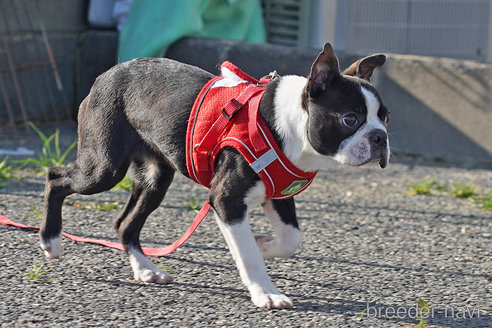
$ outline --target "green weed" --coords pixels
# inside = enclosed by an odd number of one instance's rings
[[[194,198],[195,197],[192,197],[187,200],[186,207],[189,210],[198,211],[201,209],[202,205],[203,202]]]
[[[367,309],[365,309],[360,312],[356,312],[355,314],[359,319],[363,319],[367,311]]]
[[[86,202],[66,200],[63,204],[67,205],[85,210],[110,211],[108,210],[119,210],[123,208],[123,204],[119,201],[113,202],[91,201]]]
[[[7,156],[2,161],[0,161],[0,188],[2,188],[6,186],[6,182],[11,179],[15,177],[14,171],[15,173],[16,169],[9,165],[9,161]]]
[[[413,324],[408,324],[408,327],[413,328],[438,328],[435,326],[427,326],[427,321],[428,320],[424,319],[429,317],[430,308],[425,300],[421,298],[419,298],[417,302],[417,308],[418,314],[417,319],[419,322],[418,324],[414,326]]]
[[[116,190],[131,190],[133,182],[132,181],[128,176],[125,176],[116,186],[111,189]]]
[[[424,317],[428,317],[429,309],[429,308],[426,301],[419,297],[417,305],[418,307],[418,312],[419,314],[417,319],[419,320],[419,324],[414,328],[425,328],[427,323],[427,321]]]
[[[174,271],[172,271],[166,268],[160,263],[157,264],[159,265],[157,265],[159,269],[163,270],[171,274],[174,274]]]
[[[33,216],[40,219],[43,219],[43,208],[39,205],[37,205],[31,202],[29,205],[29,211],[28,215]]]
[[[480,204],[482,209],[488,210],[492,210],[492,188],[490,188],[489,192],[485,194],[481,193],[479,188],[474,185],[474,181],[470,181],[467,183],[457,182],[450,185],[440,184],[435,178],[425,178],[413,184],[409,185],[410,189],[407,194],[416,195],[424,195],[447,194],[454,197],[466,199],[471,199],[475,204]]]
[[[473,185],[473,181],[471,181],[465,184],[460,182],[454,183],[451,187],[450,192],[452,196],[460,198],[470,198],[477,195],[479,192],[478,188]]]
[[[49,136],[47,136],[32,123],[28,122],[31,127],[38,135],[41,139],[43,144],[41,153],[38,159],[32,158],[16,161],[24,165],[32,164],[36,167],[34,168],[43,171],[50,167],[58,167],[67,165],[66,161],[67,157],[70,153],[77,143],[76,139],[66,150],[62,152],[60,148],[60,134],[58,128],[55,133],[54,133]]]
[[[42,264],[34,264],[32,268],[28,271],[27,276],[30,281],[35,281],[39,279],[42,276],[46,274],[50,271],[52,270],[53,266],[52,266],[45,270],[43,269],[44,267],[44,263],[40,263]]]
[[[480,196],[479,199],[479,203],[481,203],[483,209],[488,210],[492,210],[492,188],[490,188],[488,193]]]
[[[408,193],[412,195],[431,195],[435,193],[435,191],[441,191],[445,189],[445,186],[444,186],[437,182],[437,180],[433,178],[425,178],[415,183],[410,185],[410,189]]]

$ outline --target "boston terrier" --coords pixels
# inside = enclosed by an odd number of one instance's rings
[[[215,76],[197,67],[162,58],[140,58],[114,66],[97,78],[89,94],[80,104],[78,116],[78,143],[77,158],[71,167],[51,167],[47,173],[44,200],[45,204],[44,221],[40,231],[41,247],[48,258],[57,258],[61,255],[62,205],[66,196],[75,193],[87,195],[110,190],[130,171],[133,182],[131,196],[115,224],[118,236],[126,251],[136,280],[144,282],[169,283],[172,279],[169,273],[160,269],[142,253],[139,234],[149,214],[159,206],[177,171],[188,177],[185,148],[188,118],[196,97],[202,87]],[[334,161],[344,165],[357,166],[376,161],[383,169],[387,166],[390,155],[387,127],[390,120],[390,113],[370,80],[373,70],[385,62],[386,57],[381,54],[361,58],[341,73],[338,60],[331,45],[326,43],[324,48],[313,63],[308,78],[290,75],[276,78],[267,84],[265,93],[259,105],[259,113],[287,158],[298,168],[304,171],[313,171],[327,167]],[[215,213],[216,220],[236,263],[242,281],[248,289],[253,303],[260,308],[284,308],[293,306],[292,301],[276,289],[265,269],[264,259],[291,256],[302,242],[296,215],[294,199],[265,199],[265,186],[241,154],[234,148],[226,147],[217,156],[208,201]],[[256,236],[252,233],[248,219],[248,211],[261,205],[273,228],[274,236]],[[237,79],[231,72],[223,72],[224,78]]]

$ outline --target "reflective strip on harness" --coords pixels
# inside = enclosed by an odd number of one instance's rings
[[[273,149],[271,149],[268,151],[255,161],[249,165],[251,166],[251,167],[257,174],[263,170],[274,161],[279,158]]]

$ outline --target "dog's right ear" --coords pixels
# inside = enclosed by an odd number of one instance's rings
[[[345,75],[357,76],[368,81],[369,81],[373,73],[374,69],[383,65],[386,60],[386,56],[383,54],[374,54],[376,55],[369,56],[358,60],[348,67],[343,73]]]
[[[320,93],[324,91],[334,78],[341,75],[339,65],[339,63],[332,46],[328,43],[326,43],[322,52],[318,56],[311,68],[311,70],[306,87],[306,90],[311,97],[315,98],[320,95]]]

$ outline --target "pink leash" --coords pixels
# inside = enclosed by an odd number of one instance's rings
[[[142,247],[143,253],[146,255],[158,257],[168,255],[182,245],[193,233],[206,216],[208,213],[211,207],[209,203],[205,202],[201,209],[196,216],[192,224],[184,234],[182,237],[169,246],[162,248],[152,248]],[[63,236],[75,241],[78,242],[97,244],[120,250],[125,250],[121,243],[104,240],[81,237],[62,232]],[[13,226],[22,229],[32,229],[39,230],[41,227],[29,226],[15,222],[9,219],[4,216],[0,215],[0,224],[8,226]]]

